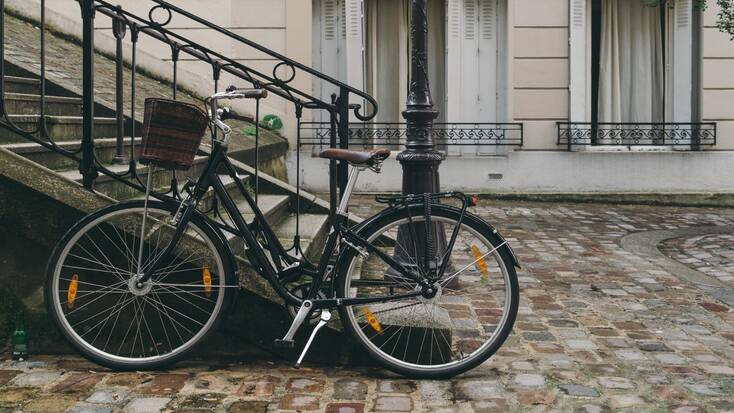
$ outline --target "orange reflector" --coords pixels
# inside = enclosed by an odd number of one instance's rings
[[[375,316],[369,309],[368,307],[364,307],[362,311],[373,330],[374,330],[379,334],[383,334],[383,329],[380,322],[379,321]]]
[[[78,274],[73,274],[67,293],[67,305],[69,309],[73,309],[75,305],[75,302],[78,290]]]
[[[485,282],[488,281],[489,275],[489,271],[485,260],[479,249],[476,245],[471,245],[471,249],[475,257],[477,269],[481,272],[481,281]]]
[[[204,266],[202,274],[202,276],[204,287],[204,291],[206,296],[210,296],[211,295],[212,287],[212,277],[210,272],[208,268],[208,266]]]

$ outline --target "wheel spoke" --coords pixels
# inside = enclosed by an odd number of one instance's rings
[[[357,339],[390,366],[400,367],[400,371],[436,372],[437,377],[448,368],[476,365],[476,360],[483,360],[491,355],[486,351],[494,341],[507,337],[492,333],[502,329],[507,332],[512,326],[503,315],[510,310],[511,288],[509,281],[514,275],[513,267],[502,261],[502,254],[496,253],[505,243],[501,241],[493,243],[484,234],[492,234],[492,229],[475,224],[461,223],[447,213],[432,216],[428,225],[421,208],[413,207],[414,214],[407,211],[394,212],[400,217],[374,228],[365,238],[370,243],[387,238],[396,240],[390,253],[383,247],[382,251],[401,259],[408,265],[413,265],[423,274],[425,265],[415,259],[427,253],[431,265],[445,270],[447,275],[434,283],[432,291],[420,286],[413,280],[389,270],[390,266],[374,252],[365,257],[354,253],[348,265],[340,294],[347,298],[370,298],[382,301],[370,305],[369,311],[363,314],[363,306],[347,306],[347,318],[343,321],[352,324]],[[391,298],[397,286],[402,290],[422,292],[421,296],[409,298]],[[431,231],[426,240],[418,239],[417,232]],[[420,243],[430,240],[434,245],[425,246]],[[490,333],[489,323],[498,324]],[[477,271],[466,271],[475,266]],[[446,237],[448,242],[444,242],[440,236]]]
[[[76,226],[53,265],[55,279],[45,287],[52,288],[53,310],[59,316],[63,333],[72,341],[111,365],[116,365],[121,362],[137,362],[142,369],[149,363],[165,360],[190,349],[204,336],[203,332],[212,327],[223,308],[222,304],[228,288],[240,286],[224,286],[222,280],[226,278],[225,262],[220,254],[219,238],[211,236],[192,220],[183,231],[183,236],[166,257],[162,255],[175,231],[175,226],[166,227],[174,212],[150,206],[145,229],[141,228],[140,219],[142,210],[141,203],[133,201],[134,206],[121,206],[102,213],[95,213]],[[162,260],[151,281],[139,287],[130,281],[138,272],[139,267],[148,270],[157,259]],[[202,272],[206,267],[213,277],[212,284],[203,284]],[[167,277],[171,277],[172,283],[158,282]],[[135,256],[141,251],[141,258]]]

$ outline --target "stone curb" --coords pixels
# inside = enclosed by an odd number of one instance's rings
[[[705,291],[714,298],[730,306],[734,306],[734,288],[723,282],[702,272],[693,269],[663,254],[658,247],[662,242],[671,239],[691,236],[727,233],[734,232],[734,226],[710,226],[694,227],[671,230],[644,231],[631,234],[623,237],[620,242],[623,249],[639,256],[648,258],[677,277]]]

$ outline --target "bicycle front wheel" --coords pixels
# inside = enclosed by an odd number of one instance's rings
[[[518,310],[519,288],[512,258],[507,247],[493,229],[478,217],[467,213],[460,223],[460,210],[439,204],[432,207],[430,224],[426,222],[423,205],[398,208],[362,228],[359,235],[406,267],[412,268],[422,274],[436,277],[434,269],[446,264],[444,276],[434,280],[435,295],[398,299],[393,296],[422,290],[417,283],[399,274],[375,253],[359,252],[350,247],[339,263],[339,293],[341,298],[385,298],[384,302],[339,308],[342,322],[373,358],[387,368],[403,375],[419,378],[447,378],[466,371],[482,363],[498,350],[511,331]],[[456,241],[452,249],[447,248],[453,235]]]
[[[149,200],[146,215],[142,200],[109,206],[86,217],[69,230],[57,246],[49,263],[44,291],[46,303],[50,314],[72,345],[86,357],[102,365],[121,370],[157,369],[173,363],[189,352],[215,328],[234,294],[226,283],[233,272],[222,245],[213,229],[197,216],[189,222],[174,250],[166,256],[162,255],[176,228],[171,222],[176,206]],[[141,286],[136,284],[136,277],[145,272],[156,258],[161,260],[150,281]]]

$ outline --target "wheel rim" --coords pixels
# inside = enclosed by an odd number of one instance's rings
[[[61,326],[70,338],[88,352],[108,361],[142,365],[170,359],[194,346],[211,327],[222,306],[226,284],[223,263],[215,246],[202,229],[189,222],[181,242],[169,256],[162,258],[162,263],[149,282],[140,288],[135,281],[143,212],[141,207],[115,211],[94,219],[74,234],[60,254],[54,272],[52,298]],[[162,251],[173,231],[170,221],[171,212],[149,207],[143,246],[142,270],[151,264]]]
[[[447,276],[439,282],[440,290],[433,299],[423,298],[392,301],[386,304],[365,306],[378,322],[373,324],[362,306],[346,307],[347,316],[360,340],[371,350],[395,365],[414,370],[433,372],[471,363],[482,356],[489,347],[501,344],[501,334],[509,321],[512,296],[509,272],[498,251],[487,238],[463,223],[450,259],[451,264],[445,275],[457,274],[452,280],[459,280],[456,289],[451,288],[452,282]],[[353,287],[355,280],[383,278],[388,266],[381,260],[371,255],[366,258],[357,254],[349,266],[345,281],[346,288],[345,295],[349,297],[384,295],[385,286],[381,291],[371,286]],[[375,241],[387,232],[393,240],[397,238],[397,229],[401,226],[408,228],[409,218],[403,218],[382,227],[367,240],[378,247],[381,243]],[[413,249],[396,242],[394,247],[387,247],[391,242],[382,242],[384,249],[392,249],[393,255],[405,264],[416,264],[405,252],[395,254],[396,251]],[[436,222],[449,240],[455,221],[444,217],[432,217],[432,222]],[[387,280],[393,281],[395,294],[416,288],[394,275]],[[483,272],[476,263],[481,256],[491,277],[479,285]],[[422,326],[415,316],[427,315],[434,324],[430,326],[424,321]],[[412,222],[425,225],[423,217],[414,217]],[[471,327],[467,320],[474,318],[479,323]],[[458,250],[465,256],[463,260],[456,255]],[[471,249],[471,245],[477,246],[479,253]],[[382,267],[373,265],[378,260]],[[481,306],[473,306],[481,301]],[[368,289],[374,289],[371,295]]]

